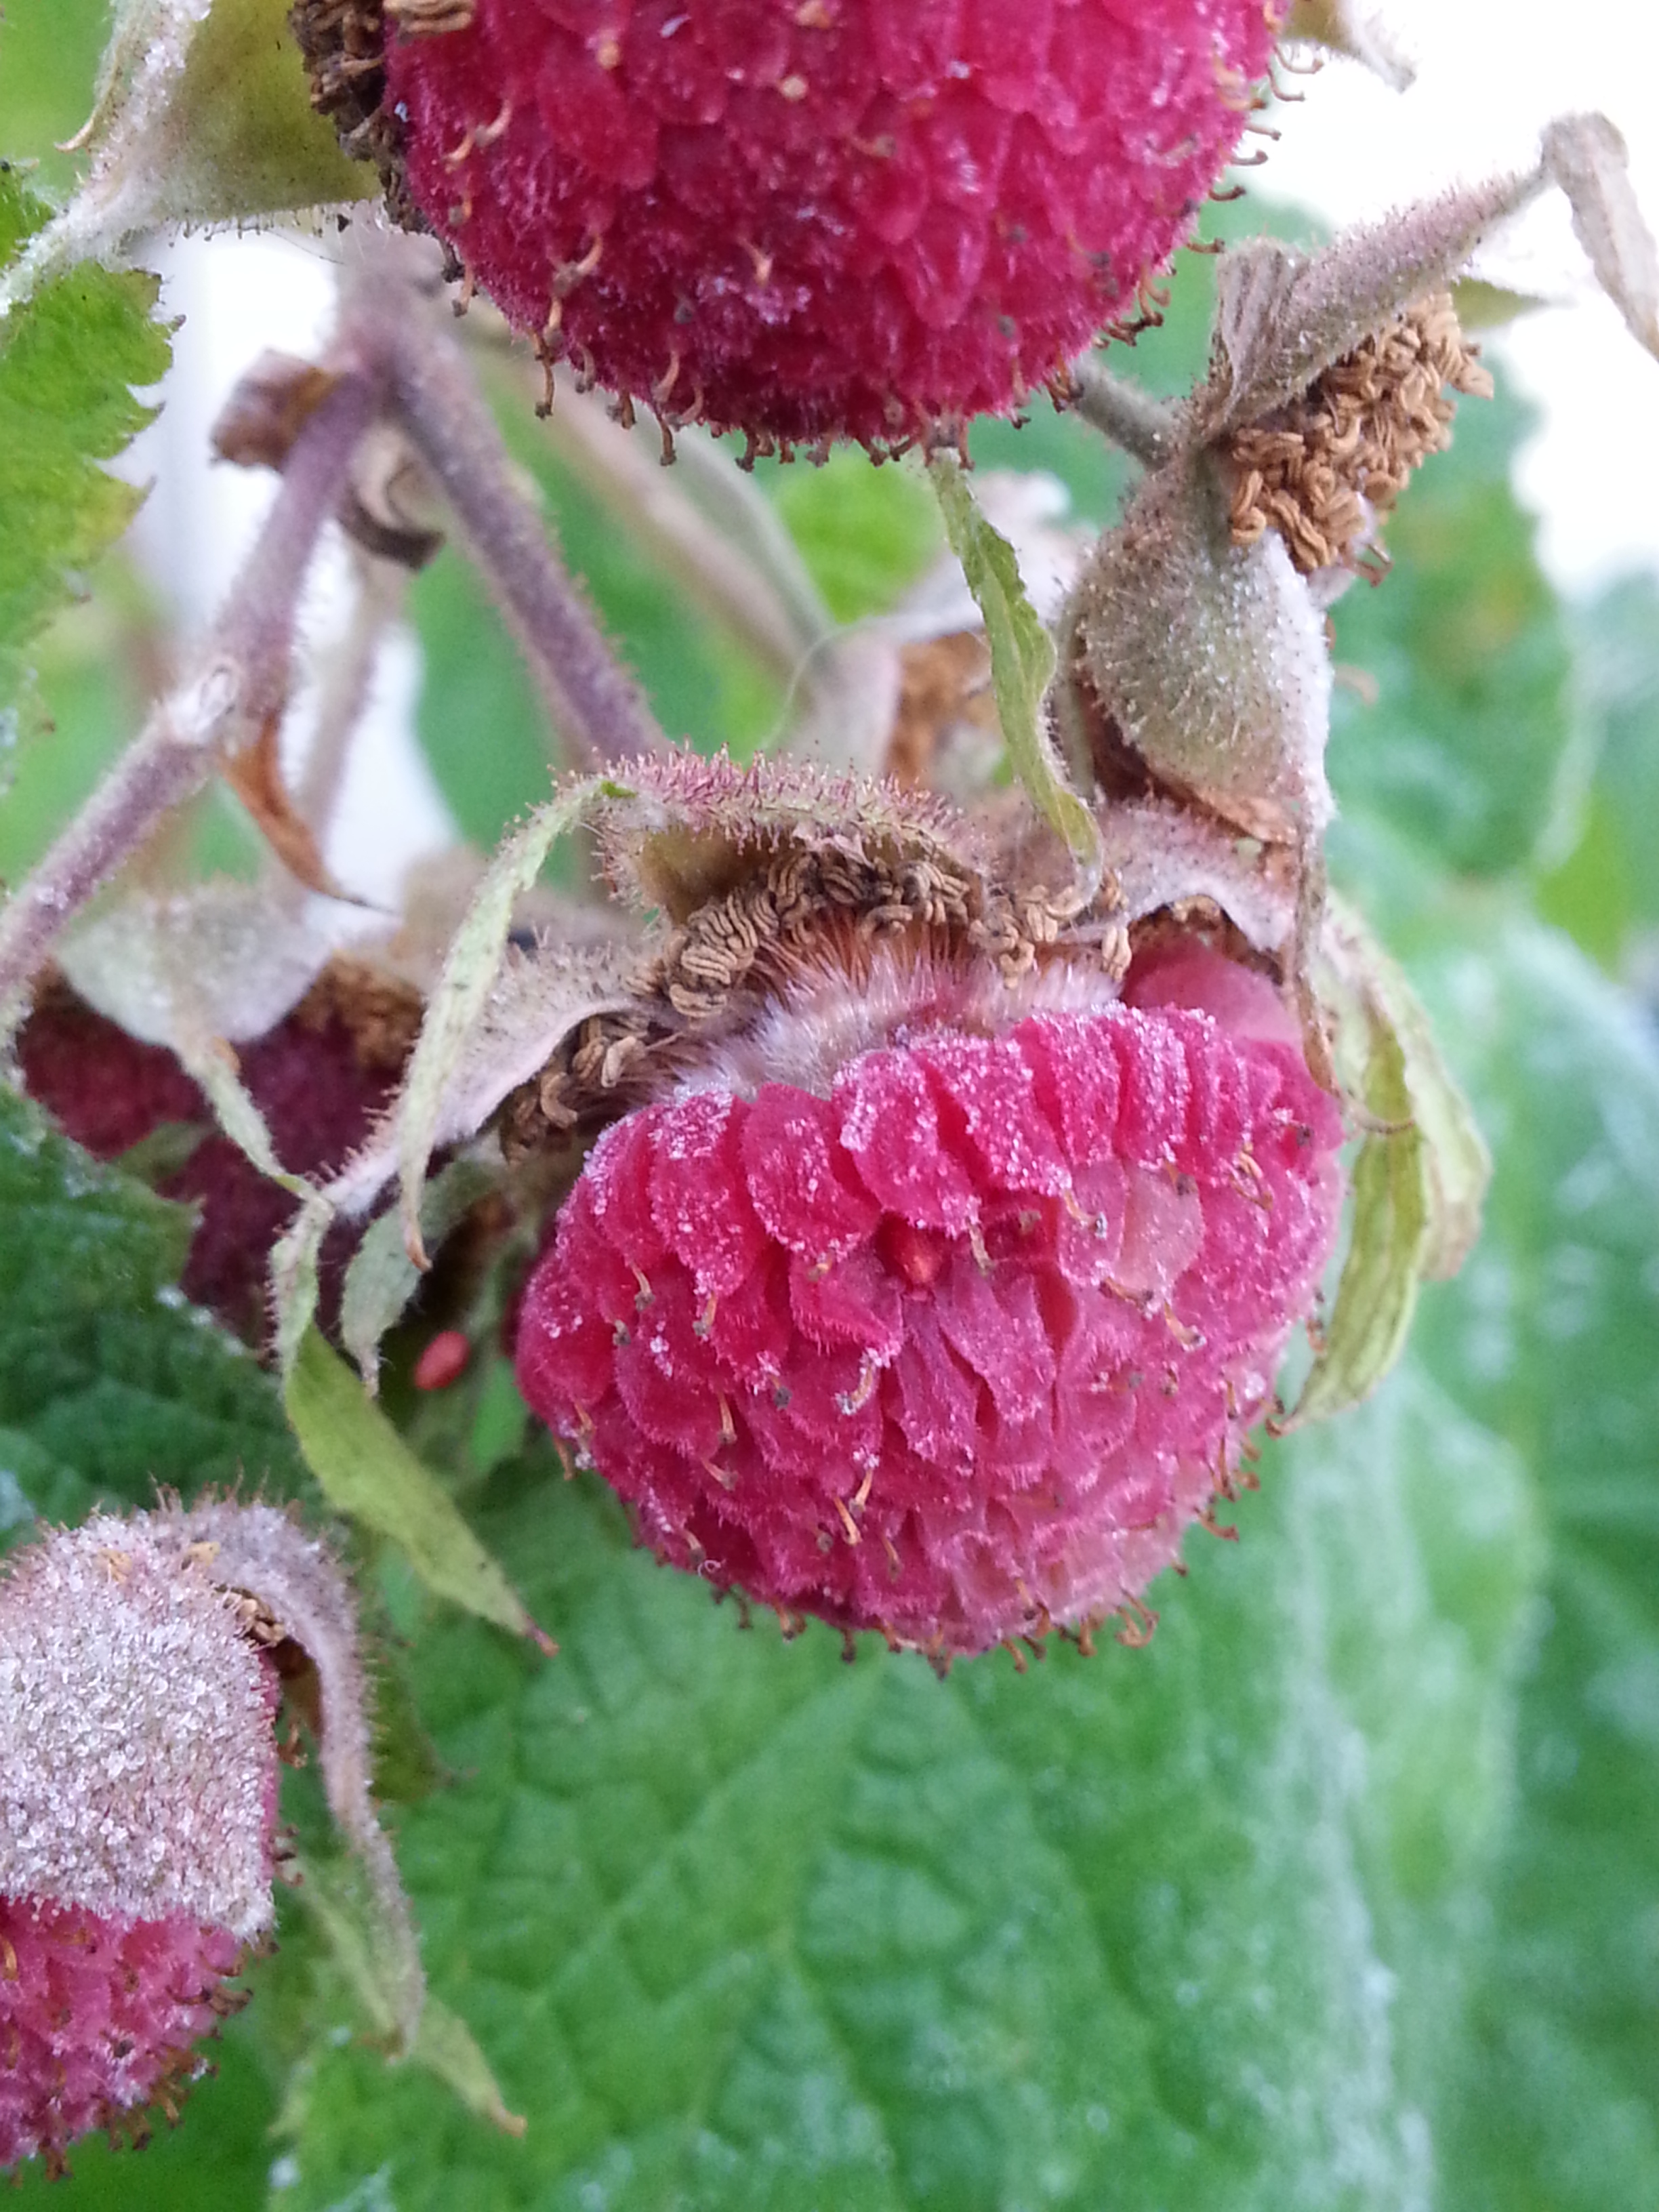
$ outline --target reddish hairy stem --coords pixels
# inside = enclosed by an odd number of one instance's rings
[[[142,845],[163,817],[203,786],[226,755],[252,740],[286,703],[297,605],[319,532],[333,512],[354,450],[375,416],[380,397],[372,375],[355,368],[343,374],[306,422],[286,461],[280,487],[258,538],[186,680],[162,702],[79,813],[0,912],[0,1042],[9,1036],[21,1012],[26,991],[60,929]]]
[[[516,487],[511,458],[461,349],[435,323],[428,303],[399,274],[364,270],[348,299],[347,313],[374,354],[386,362],[391,410],[452,511],[474,562],[491,586],[544,697],[552,721],[580,764],[607,763],[664,750],[667,742],[636,684],[614,654],[587,604],[551,544],[543,520]]]

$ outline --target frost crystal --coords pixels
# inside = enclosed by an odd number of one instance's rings
[[[248,1941],[270,1925],[270,1836],[276,1772],[271,1728],[276,1692],[265,1661],[245,1633],[237,1598],[218,1587],[183,1517],[161,1515],[127,1521],[103,1514],[16,1554],[0,1589],[0,1895],[45,1899],[113,1917],[158,1920],[179,1914]]]

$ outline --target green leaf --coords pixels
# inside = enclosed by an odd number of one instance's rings
[[[1056,665],[1054,642],[1027,599],[1013,548],[980,514],[964,471],[951,457],[939,453],[929,465],[950,541],[984,618],[999,714],[1012,763],[1034,806],[1064,840],[1076,860],[1085,904],[1098,887],[1103,866],[1098,828],[1086,804],[1068,784],[1046,728],[1044,702]]]
[[[495,853],[479,880],[465,918],[449,945],[437,983],[431,993],[398,1108],[398,1164],[402,1182],[402,1215],[408,1249],[417,1267],[425,1264],[420,1231],[422,1194],[428,1162],[441,1136],[472,1135],[476,1123],[463,1132],[441,1129],[446,1094],[463,1068],[468,1045],[486,1009],[506,956],[514,903],[536,880],[558,839],[574,826],[601,786],[599,778],[579,778],[567,783],[556,799],[532,811]]]
[[[1641,936],[1659,929],[1659,877],[1651,858],[1659,847],[1659,589],[1650,576],[1626,578],[1574,615],[1575,696],[1580,718],[1583,787],[1577,835],[1569,851],[1553,855],[1553,866],[1540,887],[1540,906],[1547,918],[1568,929],[1587,950],[1615,972],[1639,947]]]
[[[1375,705],[1339,684],[1334,702],[1328,773],[1342,806],[1378,813],[1444,866],[1486,876],[1527,864],[1553,821],[1569,726],[1570,651],[1564,618],[1533,552],[1534,526],[1510,489],[1507,474],[1530,420],[1522,405],[1502,392],[1494,401],[1467,400],[1459,406],[1451,451],[1431,458],[1408,489],[1384,532],[1395,566],[1375,591],[1356,584],[1334,607],[1335,659],[1376,687]]]
[[[426,1586],[452,1603],[511,1632],[547,1644],[495,1560],[472,1534],[451,1498],[412,1453],[355,1376],[313,1328],[303,1339],[287,1384],[285,1406],[301,1449],[325,1495],[335,1508],[398,1545]]]
[[[1455,1275],[1474,1243],[1491,1159],[1467,1104],[1444,1066],[1430,1023],[1405,976],[1353,912],[1333,900],[1328,911],[1324,992],[1337,1042],[1338,1067],[1345,1089],[1370,1121],[1352,1171],[1349,1241],[1331,1318],[1295,1410],[1297,1425],[1330,1417],[1364,1400],[1392,1368],[1406,1341],[1422,1279]]]
[[[25,0],[25,4],[10,6],[0,25],[0,154],[40,162],[38,172],[54,188],[70,183],[75,168],[72,158],[56,150],[83,123],[91,106],[100,53],[108,29],[107,0]]]
[[[822,467],[777,466],[765,479],[785,522],[836,620],[847,623],[887,611],[942,548],[939,512],[922,477],[904,465],[875,467],[864,453],[840,447]]]
[[[1418,972],[1493,1142],[1496,1166],[1484,1239],[1460,1282],[1427,1296],[1418,1340],[1424,1358],[1475,1414],[1511,1438],[1537,1488],[1552,1550],[1521,1711],[1516,1767],[1519,1799],[1489,1912],[1474,2032],[1448,2086],[1448,2202],[1479,2212],[1640,2212],[1659,2201],[1659,1923],[1655,1920],[1653,1838],[1659,1833],[1659,1060],[1651,1029],[1563,939],[1524,926],[1474,928],[1462,915],[1456,934],[1431,947]]]
[[[188,196],[189,207],[168,211],[195,221],[275,213],[378,196],[380,182],[369,164],[351,161],[341,152],[332,128],[312,108],[301,56],[289,28],[289,0],[215,0],[192,41],[175,96],[173,127],[183,171],[174,197]]]
[[[121,534],[142,501],[143,492],[111,477],[97,464],[119,454],[155,413],[134,397],[131,387],[153,385],[169,362],[168,337],[150,319],[159,287],[152,276],[84,265],[55,280],[0,322],[0,710],[15,703],[26,679],[25,648],[41,626],[74,592],[72,572],[88,565]],[[47,209],[26,191],[15,171],[0,165],[0,260],[44,223]]]
[[[30,1510],[54,1519],[79,1519],[95,1504],[149,1504],[159,1483],[191,1495],[206,1486],[263,1487],[276,1497],[296,1493],[305,1480],[273,1388],[246,1352],[174,1288],[191,1235],[191,1216],[52,1133],[36,1109],[0,1089],[0,1531],[25,1523]]]
[[[1273,1450],[1237,1547],[1201,1539],[1150,1649],[1080,1658],[1063,1647],[1022,1678],[1000,1654],[939,1680],[870,1639],[850,1669],[827,1631],[786,1645],[768,1619],[752,1631],[631,1547],[619,1510],[594,1482],[561,1483],[547,1451],[496,1477],[486,1532],[562,1639],[551,1668],[459,1621],[438,1623],[416,1657],[416,1695],[456,1784],[404,1814],[399,1855],[420,1912],[433,1984],[471,2023],[526,2136],[503,2144],[356,2051],[314,2046],[295,2126],[293,2212],[336,2204],[374,2175],[401,2212],[466,2201],[546,2212],[866,2206],[913,2212],[1178,2203],[1191,2212],[1398,2207],[1428,2157],[1420,2117],[1458,2027],[1460,1941],[1504,1796],[1511,1672],[1532,1552],[1513,1456],[1409,1369],[1352,1423]]]
[[[362,1881],[351,1862],[307,1858],[294,1870],[302,1885],[305,1905],[319,1923],[333,1961],[366,2016],[373,2036],[383,2045],[393,2043],[398,2036],[399,1990],[394,1961],[389,1976],[373,1906],[365,1898]],[[444,2081],[468,2112],[515,2137],[524,2132],[524,2121],[507,2111],[494,2077],[464,2021],[429,1996],[423,2004],[410,2062]]]

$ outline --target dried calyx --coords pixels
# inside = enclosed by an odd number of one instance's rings
[[[1231,432],[1219,450],[1234,473],[1230,507],[1232,543],[1240,547],[1254,544],[1269,527],[1281,535],[1297,569],[1304,575],[1355,561],[1421,462],[1449,445],[1455,407],[1447,392],[1490,398],[1493,383],[1461,330],[1449,294],[1441,292],[1417,303],[1390,328],[1362,342],[1285,406]]]
[[[660,918],[626,968],[624,994],[615,1006],[574,1023],[542,1069],[509,1098],[501,1129],[509,1156],[596,1127],[685,1075],[787,999],[809,1000],[816,988],[862,984],[878,953],[894,952],[1008,984],[1030,973],[1065,939],[1100,973],[1121,972],[1128,945],[1115,917],[1115,888],[1107,883],[1085,917],[1066,884],[1070,869],[1058,854],[1009,877],[987,837],[939,798],[867,779],[826,776],[803,763],[763,760],[749,769],[679,754],[635,766],[628,794],[601,799],[592,815],[605,867],[618,896]]]
[[[1085,411],[1145,462],[1149,471],[1120,527],[1106,534],[1084,568],[1065,617],[1060,712],[1109,798],[1170,801],[1291,856],[1297,884],[1293,965],[1304,1002],[1322,891],[1320,842],[1333,808],[1324,767],[1331,687],[1323,611],[1375,551],[1375,531],[1414,467],[1449,441],[1453,393],[1485,393],[1491,385],[1458,327],[1447,289],[1490,230],[1553,184],[1564,190],[1597,275],[1641,342],[1659,351],[1659,258],[1631,194],[1622,143],[1605,119],[1590,114],[1552,125],[1535,170],[1455,192],[1349,234],[1311,256],[1257,237],[1221,257],[1209,374],[1177,410],[1158,410],[1089,363],[1079,379]],[[1249,855],[1237,865],[1241,903],[1254,896]]]
[[[0,1580],[0,2168],[40,2153],[57,2168],[73,2138],[100,2126],[143,2138],[147,2105],[174,2116],[178,2099],[201,2069],[194,2046],[242,1996],[228,1988],[248,1947],[268,1940],[278,1858],[276,1714],[281,1679],[297,1667],[312,1670],[321,1693],[320,1759],[331,1810],[370,1873],[387,1942],[404,1962],[405,2033],[419,2017],[421,1984],[401,1889],[368,1796],[368,1724],[353,1603],[343,1571],[324,1547],[276,1508],[224,1501],[118,1517],[98,1513],[77,1529],[51,1532],[13,1554]]]

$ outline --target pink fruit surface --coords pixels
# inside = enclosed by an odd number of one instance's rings
[[[70,2142],[184,2087],[198,2070],[192,2047],[215,2029],[227,2004],[220,1988],[240,1966],[242,1947],[227,1930],[196,1925],[182,1916],[144,1922],[101,1917],[82,1907],[0,1898],[0,2171],[40,2152],[55,2160]]]
[[[511,319],[605,386],[682,416],[793,442],[843,434],[884,447],[981,411],[1010,412],[1111,322],[1133,316],[1142,283],[1183,240],[1237,139],[1274,33],[1257,0],[479,0],[466,27],[388,38],[387,100],[404,125],[408,184],[426,217]]]
[[[527,1401],[630,1505],[641,1538],[660,1558],[788,1613],[808,1613],[947,1658],[1054,1626],[1089,1625],[1134,1601],[1233,1475],[1246,1432],[1270,1406],[1274,1372],[1293,1325],[1310,1315],[1341,1208],[1339,1111],[1311,1079],[1270,989],[1243,972],[1223,979],[1237,1026],[1185,1006],[1033,1014],[994,1037],[940,1027],[850,1058],[822,1095],[779,1082],[644,1107],[598,1143],[526,1291],[518,1340],[518,1375]]]

